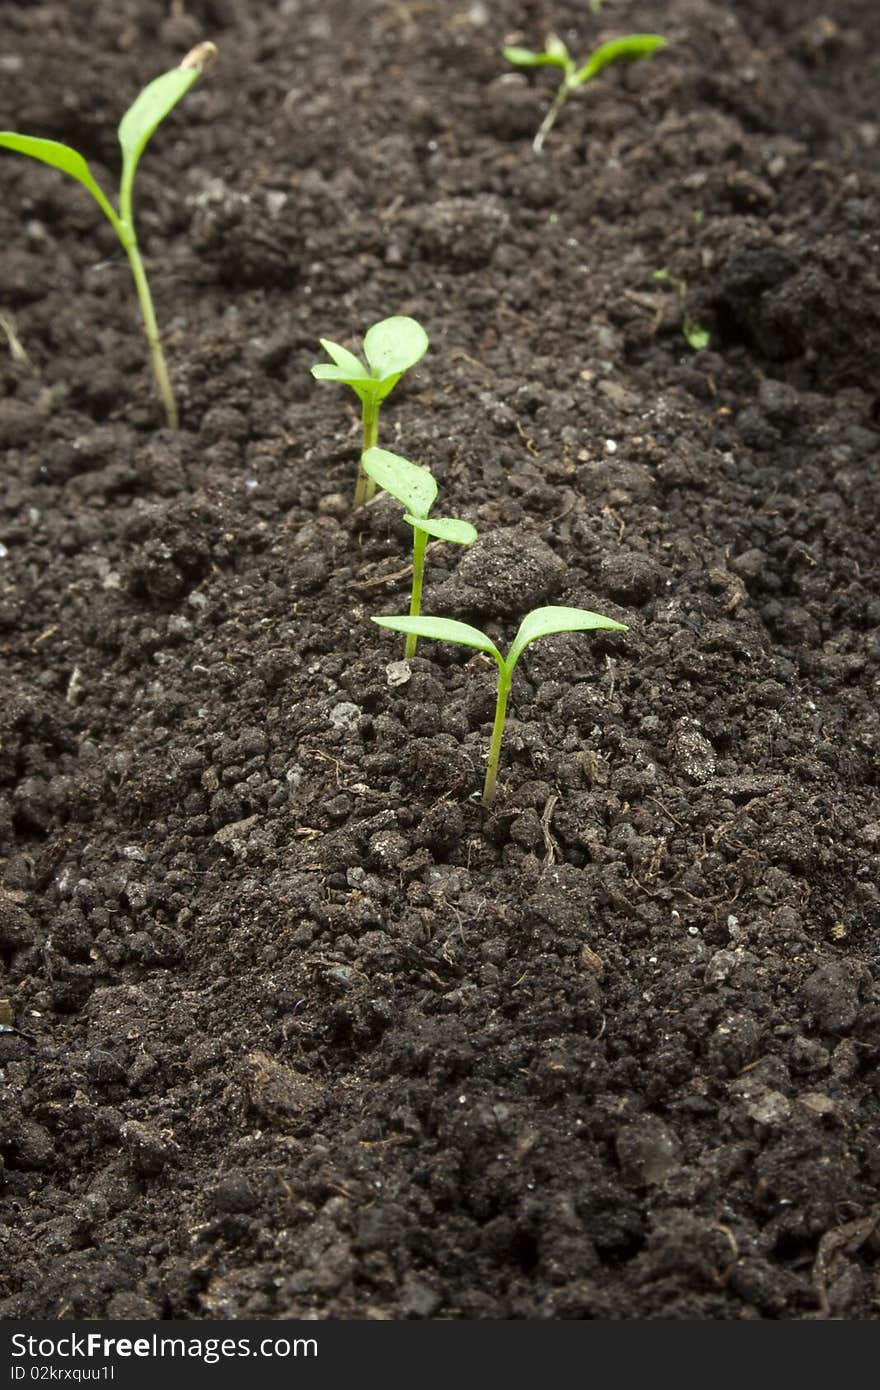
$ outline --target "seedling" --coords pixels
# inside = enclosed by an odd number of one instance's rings
[[[633,34],[601,44],[580,66],[573,60],[564,42],[555,33],[547,37],[545,49],[539,52],[519,47],[505,47],[501,52],[510,63],[520,67],[556,66],[562,69],[563,75],[551,105],[533,140],[533,149],[540,154],[547,135],[554,125],[562,107],[569,96],[611,64],[626,61],[630,62],[650,57],[655,51],[666,46],[668,41],[661,36],[650,34]]]
[[[122,153],[122,167],[117,210],[95,180],[84,157],[72,147],[55,141],[9,132],[0,132],[0,146],[25,155],[70,174],[88,190],[114,229],[129,259],[142,316],[157,384],[169,427],[178,428],[179,418],[162,348],[151,295],[137,240],[132,205],[135,172],[146,145],[158,126],[217,55],[213,43],[201,43],[189,52],[178,67],[162,74],[145,87],[123,117],[117,130]]]
[[[379,412],[382,401],[388,396],[404,373],[422,359],[429,345],[427,334],[416,320],[403,316],[394,316],[373,325],[364,336],[363,347],[366,366],[352,353],[332,341],[321,339],[321,345],[333,362],[314,365],[310,371],[316,379],[340,382],[352,388],[361,401],[363,432],[361,456],[377,445]],[[360,461],[353,505],[357,509],[375,494],[375,482],[365,471]]]
[[[11,315],[0,313],[0,331],[6,341],[12,360],[33,371],[33,365],[18,336],[16,325]]]
[[[653,278],[660,283],[668,284],[678,295],[682,312],[682,332],[690,347],[695,351],[707,348],[710,343],[710,332],[691,316],[686,303],[687,285],[685,281],[672,275],[666,267],[653,272]]]
[[[487,635],[474,627],[455,620],[433,617],[376,616],[372,620],[378,625],[409,634],[457,643],[476,648],[493,656],[499,668],[495,716],[482,799],[483,805],[489,807],[494,796],[506,715],[507,702],[514,668],[526,647],[538,638],[564,632],[602,630],[627,631],[626,626],[612,619],[583,609],[558,606],[549,606],[533,610],[523,619],[506,659]]]
[[[403,519],[413,527],[413,571],[410,616],[417,617],[420,613],[425,554],[429,536],[455,544],[470,545],[477,539],[478,532],[468,521],[450,518],[427,519],[438,492],[436,481],[429,470],[402,457],[374,446],[365,452],[362,459],[362,467],[372,481],[391,495],[405,508]],[[407,633],[404,656],[409,658],[415,655],[417,647],[417,633]]]

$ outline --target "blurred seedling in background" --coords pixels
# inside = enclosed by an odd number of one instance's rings
[[[505,47],[502,51],[505,58],[515,66],[530,68],[552,66],[562,69],[563,75],[551,105],[533,140],[533,149],[539,153],[565,102],[573,93],[592,79],[606,67],[617,62],[630,62],[650,57],[656,50],[667,46],[667,39],[651,34],[633,34],[601,44],[581,65],[573,60],[564,42],[554,34],[550,34],[543,51],[535,51],[515,46]]]
[[[0,332],[6,341],[11,359],[27,369],[33,370],[33,365],[29,356],[18,336],[17,327],[11,315],[0,312]]]
[[[0,132],[0,146],[54,167],[72,176],[88,190],[114,229],[129,259],[141,312],[158,389],[169,427],[178,428],[179,417],[162,348],[153,302],[137,239],[133,211],[133,188],[135,175],[141,155],[156,129],[216,56],[216,46],[207,42],[198,45],[186,55],[179,66],[159,76],[145,87],[124,115],[118,127],[118,137],[122,152],[122,166],[117,210],[95,180],[84,157],[70,146],[54,141],[11,132]]]
[[[394,316],[379,322],[369,329],[364,337],[363,348],[366,367],[356,355],[331,340],[321,339],[321,345],[333,362],[314,365],[310,370],[315,379],[338,382],[349,386],[361,400],[363,433],[361,453],[353,507],[358,508],[375,494],[375,482],[364,470],[362,460],[365,453],[377,445],[380,406],[404,373],[422,359],[429,345],[427,334],[416,320],[403,316]]]
[[[667,285],[678,294],[682,313],[682,332],[690,347],[696,351],[707,348],[710,343],[710,332],[690,315],[687,305],[687,285],[685,281],[672,275],[666,267],[654,272],[653,277],[656,281]]]
[[[436,481],[428,469],[380,448],[374,447],[364,452],[361,466],[373,482],[404,506],[404,520],[413,527],[413,571],[410,617],[419,617],[420,610],[426,548],[429,536],[439,540],[462,545],[472,544],[478,537],[476,529],[467,521],[450,518],[428,518],[438,490]],[[404,657],[409,658],[415,655],[418,633],[408,632],[406,638]]]
[[[627,626],[612,619],[583,609],[560,606],[549,606],[533,610],[523,619],[506,659],[486,634],[467,624],[454,620],[435,617],[375,616],[372,620],[378,625],[411,635],[462,644],[486,652],[495,659],[499,670],[495,715],[482,798],[483,806],[490,806],[494,796],[506,716],[507,703],[514,668],[526,647],[539,638],[565,632],[601,630],[626,631]]]

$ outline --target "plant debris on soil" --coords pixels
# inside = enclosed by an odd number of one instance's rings
[[[164,429],[125,263],[83,189],[5,151],[0,159],[0,440],[4,453],[0,558],[0,1316],[87,1319],[877,1319],[880,1315],[880,805],[878,798],[880,339],[879,9],[874,0],[618,0],[596,15],[570,0],[358,0],[235,6],[227,0],[10,3],[2,11],[0,126],[75,143],[103,181],[118,171],[115,120],[140,87],[206,38],[220,59],[157,133],[139,168],[139,225],[182,421],[179,433]],[[432,468],[444,510],[480,530],[472,549],[432,543],[422,611],[478,624],[506,649],[524,612],[554,602],[608,613],[630,631],[554,637],[532,646],[517,667],[496,802],[479,806],[496,674],[483,654],[426,641],[406,664],[400,639],[368,621],[408,602],[411,532],[387,496],[351,513],[361,429],[356,403],[311,381],[321,336],[358,348],[367,326],[394,313],[418,318],[432,347],[385,404],[380,444]],[[553,30],[577,53],[627,31],[662,33],[670,46],[651,61],[611,70],[567,103],[540,156],[531,149],[553,76],[510,71],[502,44],[540,45]],[[694,352],[683,334],[684,308],[710,341]]]

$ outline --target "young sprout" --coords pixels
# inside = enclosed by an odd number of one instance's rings
[[[0,313],[0,331],[6,340],[10,355],[13,361],[33,371],[33,365],[18,336],[16,325],[11,315]]]
[[[557,36],[552,34],[547,38],[545,50],[537,52],[520,47],[506,47],[501,51],[508,62],[521,67],[555,66],[562,69],[563,75],[552,103],[533,140],[533,148],[538,154],[542,150],[545,139],[555,123],[560,110],[570,95],[593,78],[606,67],[613,63],[648,58],[658,49],[667,46],[667,39],[651,34],[632,34],[606,43],[595,49],[585,62],[579,65],[571,57],[565,43]]]
[[[483,805],[488,807],[493,800],[505,723],[507,702],[514,668],[526,647],[538,638],[564,632],[602,630],[627,631],[626,626],[612,619],[583,609],[558,606],[549,606],[533,610],[523,619],[506,659],[486,634],[467,624],[455,620],[433,617],[376,616],[372,620],[378,625],[409,634],[458,643],[479,649],[493,656],[499,668],[496,708],[482,799]]]
[[[137,240],[132,203],[134,177],[141,155],[157,127],[216,56],[216,47],[211,43],[201,43],[189,52],[178,67],[162,74],[145,87],[123,117],[117,130],[122,153],[122,169],[116,210],[95,179],[84,157],[70,146],[55,141],[9,132],[0,132],[0,146],[25,155],[70,174],[88,190],[114,229],[128,257],[134,280],[157,384],[169,427],[178,428],[179,418],[162,349],[151,295]]]
[[[420,611],[425,555],[428,537],[463,545],[472,544],[477,538],[477,530],[467,521],[450,518],[427,519],[438,492],[436,481],[429,470],[402,457],[373,446],[362,456],[362,467],[371,480],[401,503],[405,510],[403,519],[413,527],[413,574],[410,609],[410,616],[418,618]],[[417,634],[411,632],[406,635],[404,658],[414,657],[417,647]]]
[[[686,304],[687,282],[672,275],[667,267],[653,272],[653,278],[658,282],[668,284],[678,295],[682,312],[682,332],[690,347],[696,351],[707,348],[710,343],[710,332],[691,315]]]
[[[350,386],[361,401],[363,432],[361,455],[377,444],[380,406],[404,373],[422,359],[429,345],[427,334],[416,320],[404,316],[393,316],[370,327],[364,338],[363,347],[366,366],[352,353],[332,341],[321,339],[321,345],[333,362],[314,365],[310,370],[315,379],[334,381]],[[374,495],[375,485],[360,463],[354,498],[354,507],[358,508]]]

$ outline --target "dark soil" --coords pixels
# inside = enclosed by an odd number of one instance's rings
[[[31,361],[0,360],[2,716],[0,720],[0,1147],[4,1168],[0,1314],[8,1318],[877,1319],[880,1315],[880,806],[878,802],[880,202],[877,105],[880,10],[874,0],[616,0],[597,17],[573,0],[291,0],[4,5],[0,124],[76,143],[112,188],[118,117],[143,83],[208,37],[221,56],[156,136],[139,173],[139,219],[184,427],[162,429],[126,265],[85,192],[52,170],[0,154],[0,305]],[[443,513],[470,518],[482,534],[472,551],[434,545],[424,609],[478,623],[506,644],[529,607],[577,603],[626,621],[629,633],[557,637],[531,647],[517,671],[497,802],[489,815],[479,805],[495,678],[481,654],[429,642],[401,669],[402,643],[368,617],[406,610],[409,531],[386,497],[350,516],[360,428],[353,395],[310,379],[322,335],[356,347],[369,324],[394,312],[419,318],[433,347],[384,409],[382,442],[436,471]],[[506,68],[501,43],[538,44],[553,27],[584,55],[603,36],[653,29],[671,41],[653,61],[608,71],[567,105],[540,158],[530,148],[553,82]],[[653,277],[663,267],[685,284],[688,315],[711,332],[710,348],[693,352],[682,334],[683,295]]]

